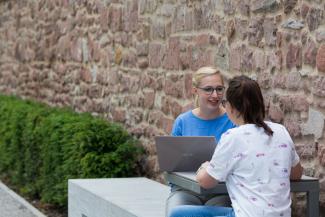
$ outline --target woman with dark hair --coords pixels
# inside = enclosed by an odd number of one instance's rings
[[[211,206],[181,206],[172,210],[171,217],[186,217],[190,216],[201,217],[216,217],[220,216],[235,217],[272,217],[276,216],[291,217],[290,179],[300,179],[303,171],[299,158],[295,150],[293,141],[284,126],[272,122],[264,121],[265,115],[265,108],[262,94],[259,86],[257,82],[245,76],[239,76],[230,80],[226,95],[225,105],[228,116],[238,127],[229,130],[223,134],[219,143],[210,162],[204,162],[197,172],[197,180],[201,187],[206,188],[212,188],[220,181],[226,182],[227,189],[231,199],[232,204],[232,208]]]

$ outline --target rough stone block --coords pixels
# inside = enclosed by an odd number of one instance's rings
[[[304,56],[304,63],[307,64],[311,65],[311,66],[315,67],[316,63],[316,60],[317,50],[315,42],[311,39],[309,39],[305,47]],[[325,70],[325,54],[324,56],[324,72]],[[324,51],[322,52],[325,52],[325,48]]]
[[[153,68],[157,68],[161,66],[163,60],[165,55],[165,47],[158,43],[150,43],[149,46],[149,66]]]
[[[322,113],[311,108],[309,108],[309,111],[308,118],[307,122],[302,124],[301,126],[303,135],[314,135],[315,137],[315,139],[319,139],[323,136],[324,126],[324,121],[325,117]]]
[[[109,12],[109,20],[111,29],[113,32],[120,31],[122,28],[122,8],[114,6],[111,6]]]
[[[122,18],[124,27],[124,31],[128,32],[129,31],[136,31],[138,28],[138,2],[137,0],[133,0],[131,1],[127,1],[123,4],[127,5],[124,8]]]
[[[323,45],[319,48],[317,52],[316,61],[317,69],[320,71],[325,72],[325,44]]]
[[[325,30],[324,29],[320,29],[316,31],[316,41],[320,43],[323,42],[325,42]]]
[[[167,69],[171,69],[178,70],[180,65],[180,45],[179,47],[180,42],[178,41],[180,41],[179,37],[171,37],[173,38],[169,38],[168,47],[167,46],[166,56],[164,60],[164,68]]]
[[[284,115],[284,114],[280,107],[276,105],[272,104],[271,104],[269,108],[269,116],[271,120],[277,123],[281,123],[282,119],[283,121]]]
[[[257,18],[252,18],[249,25],[248,36],[249,45],[250,44],[255,46],[259,46],[264,35],[263,25],[264,19],[263,17],[255,17]]]
[[[257,13],[262,12],[270,11],[276,8],[277,4],[277,1],[275,0],[254,0],[251,4],[251,9],[252,11]]]
[[[275,46],[276,44],[276,39],[277,27],[274,18],[268,18],[264,20],[263,29],[264,27],[264,36],[266,45],[271,46]]]
[[[325,97],[325,76],[318,75],[320,76],[315,76],[313,80],[312,87],[313,87],[312,91],[313,89],[313,94],[314,94],[321,97]]]
[[[291,43],[288,48],[288,51],[286,57],[286,65],[288,69],[290,69],[294,67],[300,68],[302,64],[302,50],[300,45],[296,45]]]
[[[306,18],[307,23],[310,31],[313,31],[318,28],[324,18],[324,10],[316,8],[310,8]]]

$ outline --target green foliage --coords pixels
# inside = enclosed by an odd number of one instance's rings
[[[138,175],[137,161],[143,150],[138,146],[136,141],[119,125],[102,119],[93,117],[89,114],[78,114],[70,110],[53,108],[37,103],[29,101],[24,101],[15,97],[0,96],[0,174],[6,174],[10,179],[12,183],[19,187],[23,193],[36,197],[40,197],[42,201],[65,207],[67,203],[67,180],[73,178],[87,178],[122,177]]]

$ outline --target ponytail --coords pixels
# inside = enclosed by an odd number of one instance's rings
[[[255,123],[258,127],[262,127],[267,135],[269,136],[273,136],[273,132],[269,126],[263,121],[260,121]]]

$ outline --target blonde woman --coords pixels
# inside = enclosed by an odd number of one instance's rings
[[[192,81],[192,90],[195,97],[195,103],[197,107],[178,116],[175,120],[171,135],[176,136],[215,136],[217,143],[220,139],[222,134],[235,126],[230,120],[227,115],[225,109],[222,105],[223,96],[225,91],[224,82],[220,71],[213,67],[202,67],[193,74]],[[171,188],[171,192],[166,205],[166,215],[169,217],[171,210],[175,207],[181,205],[209,205],[230,206],[230,200],[227,195],[222,195],[214,197],[210,197],[196,194],[185,190],[178,186],[172,185]]]

